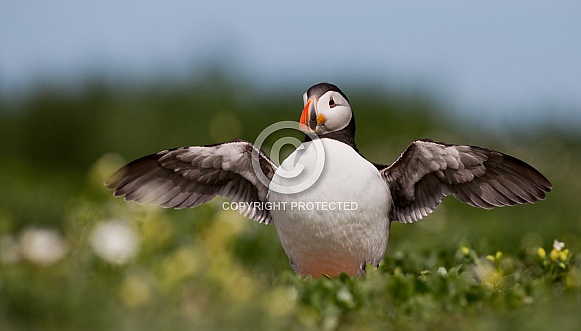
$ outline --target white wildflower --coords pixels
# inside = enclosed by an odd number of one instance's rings
[[[564,242],[559,242],[559,241],[555,239],[553,244],[553,248],[557,251],[561,251],[564,248],[565,244]]]
[[[93,250],[98,256],[111,263],[118,264],[125,264],[137,253],[138,240],[132,228],[124,222],[114,220],[99,224],[92,232],[90,238],[90,243]]]
[[[64,257],[68,249],[67,245],[60,234],[56,231],[51,229],[43,229],[31,228],[26,230],[20,235],[19,246],[20,253],[24,258],[32,262],[43,266],[47,266],[53,264]]]

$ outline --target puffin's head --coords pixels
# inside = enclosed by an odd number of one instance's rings
[[[352,120],[353,116],[347,97],[337,86],[327,83],[319,83],[309,88],[303,96],[304,104],[304,108],[300,118],[301,130],[305,132],[313,132],[319,135],[340,131],[348,126]]]

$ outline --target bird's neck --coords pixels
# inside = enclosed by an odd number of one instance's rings
[[[360,153],[356,145],[355,138],[355,133],[356,129],[354,116],[352,118],[348,125],[344,128],[340,130],[323,134],[318,137],[321,138],[327,138],[336,140],[344,143],[351,147],[358,153]],[[303,142],[307,142],[312,140],[309,135],[305,134]]]

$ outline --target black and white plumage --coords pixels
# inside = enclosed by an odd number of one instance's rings
[[[490,209],[497,207],[536,202],[545,198],[545,193],[552,189],[550,182],[539,172],[524,162],[511,156],[492,150],[480,147],[447,144],[426,140],[419,140],[412,143],[394,164],[382,170],[381,173],[391,190],[394,202],[391,219],[405,223],[417,221],[431,213],[445,196],[452,195],[460,201],[475,207]]]
[[[125,200],[156,204],[169,208],[195,207],[219,195],[236,202],[245,202],[248,207],[240,210],[243,215],[262,223],[274,223],[284,248],[294,269],[300,274],[318,277],[322,275],[337,276],[342,272],[357,275],[361,273],[366,263],[377,265],[385,254],[391,221],[410,223],[427,216],[439,205],[444,197],[450,195],[467,204],[486,209],[540,201],[553,187],[539,171],[524,162],[506,154],[481,147],[449,144],[425,140],[414,141],[391,166],[370,163],[359,154],[355,142],[355,120],[347,98],[339,88],[332,84],[322,83],[309,88],[304,97],[305,106],[300,120],[301,128],[306,134],[304,143],[278,167],[261,151],[249,142],[238,140],[216,145],[184,147],[159,152],[133,161],[116,172],[105,184],[117,196],[124,196]],[[358,207],[354,210],[324,210],[290,209],[291,203],[303,203],[307,202],[352,202]],[[322,157],[316,143],[321,143],[324,153],[324,167],[316,181],[300,192],[285,191],[314,172]],[[305,171],[299,176],[289,178],[283,170],[301,163]],[[265,209],[260,207],[264,202],[287,204],[285,209]]]
[[[255,202],[267,201],[268,187],[261,183],[255,174],[251,162],[253,151],[258,155],[260,167],[269,180],[274,174],[276,167],[264,153],[258,150],[249,142],[242,140],[235,140],[227,143],[205,146],[184,147],[161,151],[138,159],[128,164],[115,173],[105,184],[108,188],[115,190],[114,196],[125,196],[125,201],[133,201],[160,205],[166,208],[193,208],[212,199],[218,195],[236,202],[247,202],[249,207]],[[271,217],[268,210],[250,209],[241,210],[243,215],[261,223],[271,223]]]

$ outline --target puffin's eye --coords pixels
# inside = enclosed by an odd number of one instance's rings
[[[332,108],[336,106],[337,105],[333,99],[334,98],[330,98],[329,102],[329,106]]]

